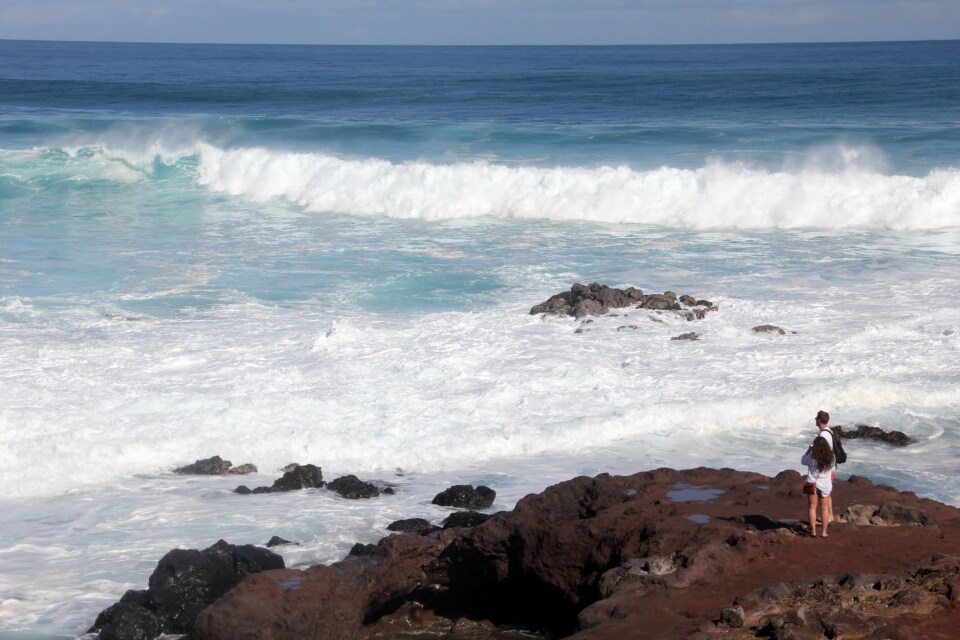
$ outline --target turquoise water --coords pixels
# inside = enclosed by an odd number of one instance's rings
[[[817,409],[828,409],[838,424],[866,423],[905,431],[920,442],[904,451],[851,441],[841,475],[854,473],[960,505],[957,342],[960,320],[960,42],[692,47],[407,48],[85,44],[0,41],[0,461],[0,561],[0,637],[75,636],[128,588],[142,588],[157,559],[171,547],[205,547],[219,539],[262,544],[274,534],[304,543],[283,553],[290,566],[337,560],[357,541],[373,542],[393,519],[445,516],[429,499],[452,482],[484,483],[498,490],[497,509],[572,475],[706,465],[773,473],[799,465]],[[348,473],[398,484],[396,498],[351,504],[323,491],[239,501],[231,479],[183,479],[170,469],[215,454],[262,470],[249,484],[268,484],[289,461],[318,463],[329,479]],[[580,281],[709,298],[720,310],[697,322],[630,309],[589,322],[528,315],[530,307]],[[785,327],[787,335],[758,335],[750,328],[767,322]],[[692,329],[702,335],[696,343],[669,340]]]

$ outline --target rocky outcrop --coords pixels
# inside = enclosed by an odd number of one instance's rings
[[[531,315],[542,313],[553,313],[563,315],[570,315],[578,318],[590,315],[599,315],[606,314],[610,309],[631,306],[643,298],[643,292],[632,287],[622,290],[595,283],[588,285],[577,283],[572,286],[570,291],[560,293],[553,296],[544,302],[534,306],[530,311]]]
[[[276,546],[289,545],[291,544],[298,545],[300,544],[285,539],[278,536],[272,536],[266,544],[266,548],[271,548]]]
[[[531,308],[530,314],[547,313],[573,316],[577,318],[607,314],[611,309],[631,307],[656,311],[671,311],[688,320],[703,319],[707,313],[718,310],[709,300],[698,300],[688,294],[679,296],[671,291],[654,294],[644,294],[642,290],[632,287],[621,290],[596,283],[585,285],[578,283],[573,285],[570,291],[562,292]]]
[[[377,497],[380,495],[379,489],[371,483],[359,480],[355,475],[348,475],[339,478],[327,484],[328,489],[337,493],[345,498],[352,499],[365,499]]]
[[[694,341],[699,340],[700,336],[697,332],[687,332],[671,338],[671,340],[676,341]]]
[[[780,327],[775,325],[767,324],[752,327],[752,331],[756,333],[773,333],[781,335],[785,335],[787,331]]]
[[[838,434],[842,440],[861,439],[868,439],[883,442],[897,446],[905,446],[914,442],[910,437],[899,431],[892,430],[886,431],[880,428],[866,425],[858,425],[854,427],[845,427],[838,425],[831,428],[833,432]]]
[[[424,535],[438,531],[440,528],[426,520],[421,518],[413,518],[411,519],[406,519],[393,522],[387,526],[387,530],[400,533],[406,533],[411,532]]]
[[[282,558],[270,551],[250,545],[236,546],[221,540],[205,550],[172,550],[163,557],[150,577],[148,590],[128,591],[118,602],[100,613],[89,633],[99,633],[101,640],[122,639],[152,640],[162,634],[181,634],[190,632],[199,613],[249,575],[271,569],[281,569],[285,566]]]
[[[495,514],[477,526],[449,528],[431,535],[395,534],[382,539],[369,555],[300,571],[272,570],[249,577],[200,614],[192,636],[199,640],[271,638],[275,640],[307,638],[365,639],[407,631],[466,628],[478,624],[538,630],[553,638],[618,639],[848,637],[855,626],[857,637],[953,638],[960,609],[957,559],[960,555],[960,510],[856,477],[835,482],[834,505],[839,513],[854,505],[879,505],[870,517],[903,521],[912,526],[883,526],[868,520],[864,526],[840,519],[830,527],[830,539],[811,539],[798,519],[806,516],[801,474],[791,470],[772,477],[729,470],[696,469],[684,471],[662,469],[623,477],[576,478],[520,500],[514,510]]]
[[[271,487],[258,487],[252,490],[242,484],[233,491],[240,494],[259,494],[298,490],[306,488],[319,488],[325,485],[322,476],[322,471],[320,467],[310,464],[303,465],[296,464],[287,467],[282,477],[276,480]]]
[[[443,529],[462,527],[476,527],[492,517],[490,514],[484,514],[476,511],[468,510],[466,511],[458,511],[451,514],[442,521]]]
[[[434,496],[432,503],[437,505],[472,510],[488,508],[493,505],[497,493],[487,486],[481,485],[475,488],[471,485],[455,485]]]
[[[809,580],[782,583],[739,598],[736,606],[722,609],[716,630],[698,634],[702,640],[728,638],[733,629],[748,631],[747,637],[772,638],[926,638],[943,637],[922,632],[906,621],[917,615],[921,626],[926,614],[939,611],[960,613],[956,604],[960,593],[960,556],[936,556],[915,570],[886,577],[846,573]]]
[[[220,456],[214,456],[210,458],[197,460],[192,464],[174,469],[173,473],[185,475],[210,475],[245,474],[258,472],[256,466],[251,463],[247,463],[234,467],[230,461],[223,460]]]

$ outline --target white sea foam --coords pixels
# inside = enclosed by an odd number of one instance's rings
[[[181,175],[177,186],[204,204],[203,221],[189,237],[104,235],[126,268],[122,277],[85,267],[88,252],[68,261],[70,294],[50,294],[45,287],[63,276],[45,262],[14,251],[3,275],[17,294],[0,298],[0,555],[0,631],[23,628],[61,633],[81,631],[128,588],[143,588],[158,558],[172,547],[205,547],[219,539],[261,545],[273,534],[304,543],[282,551],[289,564],[336,560],[355,542],[374,542],[391,520],[417,516],[440,522],[446,512],[430,503],[431,495],[455,482],[486,483],[498,491],[497,509],[572,475],[707,465],[775,473],[797,465],[815,409],[827,408],[839,423],[864,422],[906,431],[921,441],[905,451],[856,443],[845,471],[960,504],[957,354],[960,327],[956,232],[710,232],[516,221],[501,211],[429,225],[338,216],[336,225],[317,225],[315,216],[290,215],[290,192],[260,193],[272,159],[298,158],[305,195],[318,160],[327,161],[344,185],[314,179],[347,199],[369,172],[372,201],[407,192],[414,203],[451,195],[451,179],[469,192],[474,175],[511,180],[521,201],[533,190],[543,202],[570,202],[562,185],[573,181],[583,193],[597,175],[597,203],[616,188],[676,174],[674,202],[707,197],[682,185],[724,176],[763,186],[783,181],[818,188],[801,167],[779,173],[716,165],[697,171],[509,168],[495,165],[405,165],[263,151],[264,167],[243,166],[248,152],[203,149],[201,157],[173,161],[186,171],[211,162],[237,180],[238,199],[212,198]],[[671,288],[712,299],[721,309],[698,323],[631,309],[581,325],[572,319],[528,316],[530,305],[599,272],[610,285]],[[352,503],[323,490],[264,496],[236,496],[236,484],[269,485],[291,461],[320,463],[328,480],[346,472],[398,485],[398,496]],[[500,288],[467,311],[427,310],[405,298],[448,286],[442,281],[395,291],[390,286],[447,271],[477,274]],[[213,454],[258,465],[262,473],[242,478],[186,478],[169,473],[176,466]],[[110,151],[85,151],[65,162],[75,170],[105,176],[95,163],[112,161]],[[504,205],[503,191],[475,192],[477,212]],[[67,218],[58,230],[88,240],[86,220]],[[876,184],[935,180],[882,175],[860,168]],[[771,321],[797,333],[757,335],[749,328]],[[11,275],[14,268],[51,269],[48,279]],[[377,294],[390,299],[385,311],[372,312],[362,303]],[[669,340],[690,329],[703,335],[698,343]],[[863,159],[852,158],[832,174],[837,180]],[[242,200],[277,196],[269,208]],[[153,197],[150,171],[138,188]],[[193,295],[217,302],[192,307]],[[60,244],[39,244],[56,256]],[[466,285],[450,297],[472,295]],[[288,288],[269,297],[278,281]]]
[[[30,301],[12,300],[21,320],[6,328],[0,446],[7,462],[0,471],[0,489],[7,496],[55,495],[70,487],[97,486],[140,473],[154,474],[214,453],[274,470],[292,461],[323,463],[345,471],[381,472],[398,466],[418,473],[462,469],[481,461],[516,455],[557,455],[694,428],[728,433],[747,423],[765,432],[779,425],[804,425],[811,406],[849,407],[874,413],[960,404],[960,393],[951,385],[957,334],[944,335],[942,318],[878,318],[870,305],[836,314],[850,290],[777,305],[720,298],[722,312],[694,326],[677,318],[652,323],[649,312],[634,311],[627,317],[597,319],[577,335],[572,320],[535,318],[508,304],[478,313],[439,313],[395,325],[363,318],[318,315],[305,323],[296,311],[251,303],[170,320],[146,317],[134,322],[117,322],[97,314],[26,312]],[[789,319],[797,334],[788,338],[753,335],[748,328],[777,316]],[[701,343],[677,343],[668,338],[693,327],[703,335]],[[919,293],[901,292],[900,304],[908,307]],[[640,330],[617,332],[616,326],[633,324]],[[917,376],[942,383],[915,385]],[[574,399],[580,410],[560,410]],[[936,331],[923,330],[932,320]]]
[[[514,167],[485,162],[438,164],[423,162],[395,163],[373,158],[347,159],[319,153],[290,153],[260,148],[224,149],[200,144],[199,182],[214,190],[261,200],[283,198],[313,211],[434,220],[481,216],[636,223],[685,228],[848,228],[933,229],[960,225],[960,169],[940,169],[922,177],[882,174],[876,152],[839,146],[831,152],[817,150],[806,163],[779,172],[715,162],[699,169],[663,168],[644,172],[625,167],[573,168]],[[836,163],[820,159],[826,156],[840,156]]]

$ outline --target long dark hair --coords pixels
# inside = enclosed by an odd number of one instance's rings
[[[823,437],[817,437],[814,442],[812,449],[812,455],[817,464],[818,471],[821,472],[831,469],[835,458],[830,443]]]

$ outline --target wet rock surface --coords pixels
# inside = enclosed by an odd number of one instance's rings
[[[960,510],[857,477],[835,481],[834,505],[838,515],[857,508],[867,517],[861,525],[839,517],[827,539],[812,539],[798,520],[806,516],[801,474],[788,470],[772,478],[759,474],[703,468],[683,471],[663,469],[622,477],[604,475],[576,478],[523,498],[511,512],[498,512],[474,527],[454,527],[428,535],[392,534],[371,548],[370,554],[302,571],[276,570],[251,575],[199,615],[192,636],[200,640],[405,637],[403,633],[448,633],[455,629],[478,630],[480,638],[497,629],[527,629],[554,638],[602,639],[898,637],[953,638],[960,610]]]
[[[198,615],[202,610],[250,575],[266,570],[285,568],[281,557],[268,550],[250,545],[232,545],[221,540],[209,548],[202,550],[172,550],[163,557],[150,577],[148,590],[129,591],[117,602],[100,613],[89,633],[98,633],[101,639],[152,640],[162,634],[181,634],[190,632]]]
[[[862,439],[873,440],[883,442],[897,446],[905,446],[914,442],[909,436],[899,431],[892,430],[886,431],[878,427],[864,425],[860,425],[844,427],[840,425],[832,427],[832,430],[840,436],[842,440]]]
[[[497,493],[491,488],[481,485],[475,488],[471,485],[455,485],[434,496],[432,503],[438,505],[472,510],[488,508],[493,505]]]
[[[224,460],[219,456],[214,456],[210,458],[197,460],[192,464],[174,469],[173,473],[184,475],[210,475],[245,474],[258,472],[256,466],[250,463],[247,463],[234,467],[230,461]]]
[[[307,488],[319,488],[325,485],[320,467],[310,464],[303,465],[293,464],[285,468],[283,475],[269,487],[258,487],[252,490],[242,484],[233,491],[239,494],[257,494],[299,490]]]
[[[328,489],[337,493],[345,498],[352,499],[366,499],[378,497],[380,493],[379,489],[371,483],[363,481],[358,478],[354,475],[349,475],[338,478],[326,485]]]
[[[458,527],[473,527],[483,523],[492,516],[488,514],[484,514],[479,512],[467,510],[468,511],[458,511],[453,513],[442,521],[443,529],[448,529]]]
[[[552,313],[564,315],[570,315],[578,318],[590,315],[603,315],[613,308],[620,308],[634,305],[643,298],[643,292],[632,287],[622,290],[595,283],[588,285],[577,283],[572,286],[571,290],[554,295],[544,302],[534,306],[530,311],[531,316],[540,313]]]
[[[607,314],[610,310],[627,307],[657,311],[671,311],[688,320],[703,319],[707,313],[718,310],[709,300],[696,299],[688,294],[679,296],[670,290],[663,293],[645,294],[642,290],[632,287],[618,289],[596,283],[586,285],[577,283],[572,286],[570,291],[562,292],[531,308],[530,315],[543,313],[573,316],[577,318]]]
[[[768,324],[752,327],[752,331],[756,333],[769,333],[782,335],[786,335],[787,331],[779,326]]]
[[[406,533],[411,532],[425,535],[440,530],[440,527],[432,524],[425,519],[419,518],[406,519],[395,521],[387,526],[387,530],[400,533]]]

